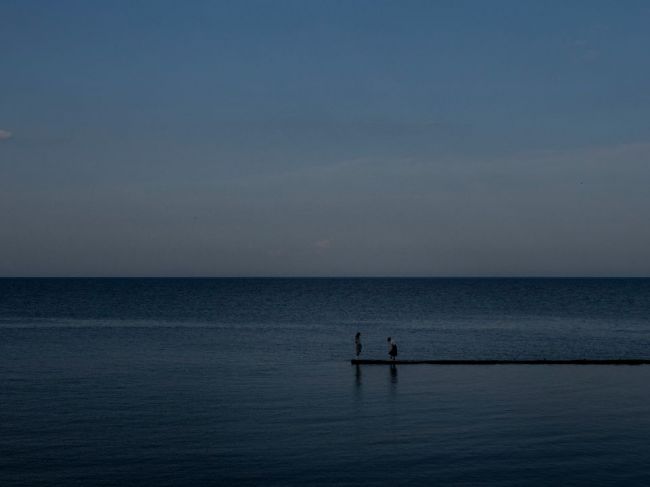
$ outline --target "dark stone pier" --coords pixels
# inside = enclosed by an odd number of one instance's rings
[[[351,360],[351,365],[458,365],[628,365],[633,366],[650,364],[650,359],[579,359],[557,360],[552,359],[522,360],[366,360],[355,359]]]

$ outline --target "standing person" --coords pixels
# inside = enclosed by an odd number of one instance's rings
[[[358,358],[362,350],[362,346],[360,338],[361,334],[360,332],[357,332],[355,336],[355,347],[356,357]]]
[[[397,345],[395,341],[390,337],[387,338],[388,348],[388,353],[391,358],[391,360],[395,360],[396,357],[398,353],[397,350]]]

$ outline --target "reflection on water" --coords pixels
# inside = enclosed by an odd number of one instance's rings
[[[391,384],[396,385],[398,382],[398,373],[396,365],[392,364],[394,365],[390,365],[389,369],[390,371],[390,380]]]
[[[389,371],[389,381],[392,386],[396,386],[398,382],[398,370],[396,365],[391,365],[388,367]],[[362,367],[358,364],[354,366],[355,370],[355,386],[358,390],[362,385]]]
[[[397,391],[398,377],[397,366],[392,363],[389,367],[389,394],[392,400],[397,397]]]
[[[355,365],[355,385],[359,388],[361,387],[362,383],[362,374],[360,365],[356,364],[358,365]]]

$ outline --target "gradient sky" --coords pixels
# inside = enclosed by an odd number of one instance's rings
[[[643,1],[526,2],[522,1],[225,1],[0,1],[0,276],[292,276],[315,275],[482,276],[650,276],[650,3]]]

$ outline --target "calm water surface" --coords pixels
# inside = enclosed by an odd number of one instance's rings
[[[385,336],[394,335],[404,358],[650,358],[650,280],[486,279],[160,279],[0,279],[0,485],[468,485],[650,485],[650,367],[536,366],[434,367],[350,367],[354,333],[361,330],[366,358],[385,358]]]

